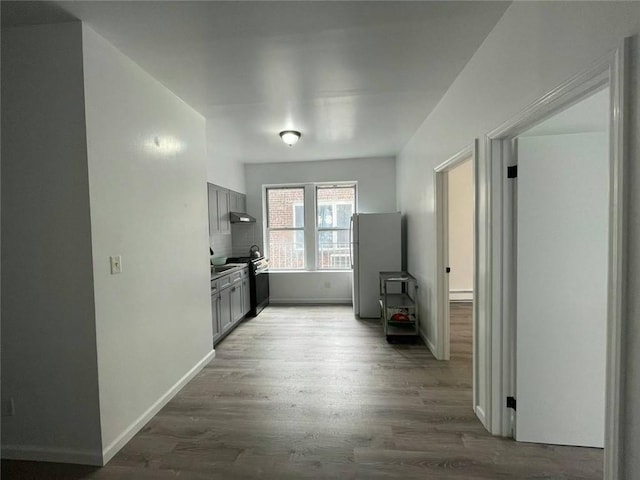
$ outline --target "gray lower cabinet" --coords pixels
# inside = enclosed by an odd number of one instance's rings
[[[242,296],[243,306],[242,310],[244,315],[248,314],[251,308],[249,281],[248,275],[243,277],[242,282]]]
[[[216,289],[216,292],[211,295],[212,322],[213,332],[213,344],[215,344],[221,337],[220,319],[219,310],[219,302],[220,298],[218,293]]]
[[[231,273],[219,277],[211,282],[211,296],[213,331],[213,341],[214,345],[228,333],[243,319],[250,309],[248,266],[240,270],[236,270]]]
[[[230,297],[231,301],[231,310],[232,322],[236,322],[242,319],[243,315],[243,302],[240,282],[231,287]]]
[[[220,291],[220,318],[221,334],[225,334],[232,327],[233,321],[231,310],[231,287],[228,287]]]

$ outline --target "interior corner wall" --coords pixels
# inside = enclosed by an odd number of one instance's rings
[[[92,267],[91,237],[83,85],[82,34],[80,22],[52,25],[2,28],[2,189],[2,402],[14,401],[15,415],[2,417],[2,458],[102,464]]]
[[[474,222],[473,218],[474,206],[473,162],[468,160],[447,172],[448,178],[448,215],[449,237],[449,261],[448,265],[451,269],[449,276],[450,300],[473,300],[473,230]]]
[[[207,181],[214,184],[242,193],[246,193],[245,168],[242,162],[230,156],[232,153],[223,148],[214,141],[216,137],[211,130],[220,126],[207,121],[206,131],[207,137]]]
[[[419,278],[421,298],[421,317],[427,337],[434,340],[436,322],[433,297],[434,283],[435,248],[425,248],[425,239],[435,239],[433,169],[477,138],[481,139],[478,179],[481,190],[488,174],[484,153],[484,135],[512,118],[533,102],[571,77],[585,70],[604,55],[618,47],[625,36],[634,36],[635,40],[631,55],[631,101],[627,103],[633,123],[628,130],[631,153],[626,181],[629,203],[626,265],[628,270],[625,328],[626,354],[622,364],[626,372],[625,414],[623,427],[625,479],[640,478],[640,451],[636,447],[640,442],[640,370],[632,366],[640,364],[640,296],[632,296],[631,292],[640,291],[640,196],[640,168],[638,164],[638,44],[637,37],[640,30],[640,2],[514,2],[455,80],[434,110],[428,116],[398,157],[397,180],[398,204],[407,218],[408,254],[408,270]],[[477,296],[481,313],[488,301],[488,285],[479,282]],[[479,233],[480,263],[486,262],[486,232],[483,228]],[[479,389],[480,408],[489,408],[488,392]],[[487,365],[483,363],[487,353],[481,343],[479,371],[487,372]],[[481,336],[490,319],[479,315],[479,327]],[[486,206],[481,202],[477,207],[481,219],[486,212]],[[481,377],[480,386],[486,382]]]
[[[213,355],[209,279],[208,228],[205,119],[87,26],[83,26],[83,42],[88,163],[90,195],[101,421],[105,460],[109,459]],[[110,275],[110,256],[122,255],[122,274]]]
[[[255,231],[256,242],[263,250],[263,209],[262,186],[272,184],[296,184],[322,182],[357,181],[357,208],[360,213],[392,212],[397,211],[395,157],[381,157],[377,158],[367,158],[275,163],[245,165],[248,213],[256,218]],[[271,272],[270,279],[271,299],[272,303],[349,303],[351,299],[351,272],[316,272]]]

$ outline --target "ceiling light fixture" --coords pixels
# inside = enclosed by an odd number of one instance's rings
[[[285,131],[281,131],[279,134],[281,138],[287,145],[292,146],[296,144],[300,138],[302,134],[298,131],[291,130],[287,130]]]

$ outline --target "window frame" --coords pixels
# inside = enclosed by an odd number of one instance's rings
[[[357,189],[356,184],[346,183],[344,184],[316,184],[314,193],[315,215],[315,246],[315,266],[317,271],[342,271],[349,270],[349,268],[322,268],[320,263],[322,258],[321,254],[322,250],[320,242],[321,233],[332,232],[333,244],[337,244],[339,232],[348,232],[350,229],[350,224],[344,228],[337,225],[338,221],[338,206],[343,205],[354,206],[351,210],[351,215],[356,212]],[[341,188],[348,189],[353,189],[354,199],[353,203],[342,200],[337,200],[330,203],[318,201],[318,195],[321,190],[330,188],[337,189]],[[319,207],[325,205],[331,205],[333,226],[329,227],[323,227],[319,226],[318,215],[318,211]],[[350,246],[351,245],[347,245],[347,252]]]
[[[329,272],[347,272],[350,268],[320,268],[320,258],[318,245],[319,233],[323,231],[330,231],[334,233],[333,237],[335,242],[339,231],[349,231],[351,227],[318,227],[317,210],[319,205],[317,197],[318,188],[354,188],[354,198],[352,214],[358,212],[358,188],[357,181],[340,181],[338,182],[320,182],[293,184],[273,184],[263,185],[263,239],[265,247],[265,252],[269,252],[270,231],[303,231],[304,243],[304,268],[287,268],[277,269],[270,265],[270,270],[277,272],[310,272],[314,271]],[[303,209],[304,215],[304,226],[295,228],[270,228],[269,223],[269,190],[296,189],[304,189]],[[337,204],[352,205],[349,201],[330,203],[334,216],[337,220]],[[293,208],[294,222],[295,225],[295,204]]]
[[[293,185],[273,186],[265,186],[264,191],[265,210],[264,211],[264,242],[266,255],[270,250],[270,233],[280,231],[303,232],[303,238],[307,236],[305,232],[307,215],[306,208],[306,189],[304,185]],[[296,206],[302,205],[303,209],[303,227],[271,227],[269,224],[269,190],[302,190],[303,194],[302,203],[295,203],[292,205],[293,209],[292,216],[294,226],[296,222]],[[272,269],[275,271],[305,271],[307,268],[306,238],[301,249],[297,248],[294,242],[294,250],[303,251],[303,265],[301,268],[289,267],[285,269]],[[294,233],[294,238],[297,236]]]

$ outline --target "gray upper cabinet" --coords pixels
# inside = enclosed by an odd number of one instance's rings
[[[217,185],[208,183],[209,226],[209,235],[218,234],[227,234],[231,233],[230,220],[230,212],[246,213],[246,195],[226,189]]]
[[[230,210],[230,200],[229,191],[225,189],[218,188],[217,195],[218,193],[218,217],[219,233],[230,233],[230,218],[229,214]]]
[[[208,204],[209,226],[209,236],[219,232],[218,221],[218,198],[217,193],[216,186],[212,184],[208,184]]]
[[[209,225],[209,235],[218,234],[226,234],[230,233],[230,219],[229,212],[231,211],[230,204],[230,191],[222,187],[212,184],[208,184]]]
[[[236,192],[230,190],[230,211],[233,212],[246,213],[246,195]]]

